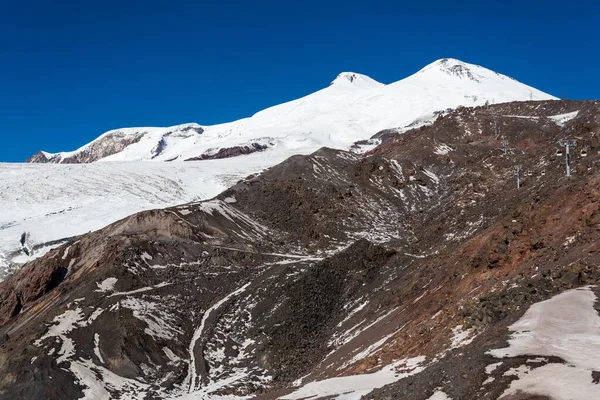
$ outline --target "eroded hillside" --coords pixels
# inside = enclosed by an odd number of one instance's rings
[[[460,109],[441,115],[434,124],[393,136],[365,156],[324,148],[308,156],[295,156],[257,176],[248,177],[212,200],[136,214],[69,243],[26,265],[0,286],[0,398],[159,398],[237,396],[303,398],[309,392],[322,398],[340,395],[309,383],[344,376],[374,372],[371,388],[347,386],[347,396],[359,397],[380,386],[369,398],[428,399],[437,392],[453,399],[498,398],[525,376],[510,369],[564,368],[565,356],[539,353],[544,358],[527,364],[536,354],[499,359],[487,351],[507,346],[508,326],[518,320],[532,304],[573,288],[597,283],[600,244],[599,175],[600,103],[594,102],[551,101],[514,103]],[[564,157],[556,154],[559,139],[578,140],[571,160],[573,176],[565,177]],[[515,166],[521,166],[521,188],[516,187]],[[517,398],[532,398],[521,388]],[[538,396],[534,385],[527,390]]]

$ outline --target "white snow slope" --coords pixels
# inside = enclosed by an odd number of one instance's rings
[[[20,247],[20,233],[29,232],[33,245],[81,234],[97,229],[137,211],[163,207],[211,197],[243,177],[274,165],[295,154],[308,154],[324,146],[346,149],[358,140],[367,139],[382,129],[406,127],[433,122],[435,111],[458,107],[522,100],[546,100],[554,97],[485,68],[452,59],[441,59],[427,66],[415,74],[392,84],[384,85],[366,76],[354,73],[342,73],[326,88],[299,99],[266,109],[249,118],[213,126],[190,124],[167,128],[129,128],[108,132],[76,151],[44,155],[49,158],[56,156],[60,159],[88,150],[111,148],[110,137],[122,139],[128,135],[142,136],[140,140],[97,162],[89,164],[0,164],[0,281],[7,262],[20,264],[32,258],[23,254],[15,256]],[[179,161],[231,147],[254,143],[268,145],[268,150],[234,158],[183,163]],[[39,256],[43,251],[37,251],[32,257]],[[144,162],[174,160],[173,162]]]
[[[396,127],[404,127],[416,121],[427,120],[433,116],[433,112],[462,105],[469,106],[520,100],[546,100],[554,97],[485,68],[452,59],[441,59],[427,66],[415,74],[392,84],[384,85],[364,75],[348,72],[340,74],[328,87],[307,96],[260,111],[251,117],[228,123],[210,126],[190,124],[167,128],[130,128],[107,132],[94,141],[73,152],[52,154],[44,153],[47,157],[59,155],[64,158],[85,150],[111,133],[120,132],[119,137],[143,133],[142,139],[115,154],[105,157],[102,161],[166,160],[191,158],[206,153],[214,153],[219,149],[257,142],[293,151],[309,152],[324,146],[345,148],[358,140],[366,139],[381,130]],[[202,133],[185,131],[191,127],[204,129]],[[157,146],[164,148],[157,154]]]
[[[46,242],[70,237],[98,229],[136,212],[213,197],[226,188],[236,183],[239,178],[260,170],[269,162],[262,152],[244,157],[243,164],[237,158],[178,163],[131,162],[127,163],[59,164],[0,164],[0,282],[8,267],[8,263],[21,264],[39,256],[59,243],[36,250],[31,257],[19,252],[20,246],[19,240],[22,232],[29,232],[31,244],[35,246]]]
[[[499,399],[507,399],[519,393],[536,394],[558,400],[593,400],[600,399],[600,386],[594,382],[594,371],[600,370],[600,318],[594,306],[598,299],[589,286],[564,292],[548,300],[534,304],[526,312],[521,319],[508,328],[513,332],[508,342],[510,347],[488,351],[492,355],[499,358],[522,356],[554,356],[562,358],[566,363],[552,363],[533,369],[531,365],[523,365],[515,370],[517,377]]]

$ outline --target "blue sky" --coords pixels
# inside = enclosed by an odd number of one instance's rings
[[[597,98],[600,85],[598,39],[599,1],[572,1],[559,6],[550,1],[431,1],[424,2],[331,0],[269,1],[78,1],[0,0],[0,161],[23,161],[37,150],[55,151],[74,150],[109,129],[131,126],[165,126],[188,122],[211,124],[247,117],[266,107],[299,97],[324,87],[341,71],[360,72],[387,84],[405,77],[438,58],[453,57],[490,68],[554,95],[575,99]]]

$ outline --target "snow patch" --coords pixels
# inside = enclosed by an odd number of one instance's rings
[[[565,247],[569,246],[570,245],[575,242],[576,236],[574,235],[572,236],[566,237],[564,242],[563,245]]]
[[[337,327],[340,327],[355,314],[363,309],[369,302],[370,301],[365,301],[350,311],[346,317],[340,322],[337,325]]]
[[[46,333],[34,342],[34,346],[41,347],[44,340],[50,338],[57,338],[61,341],[61,346],[57,353],[61,356],[56,359],[57,364],[66,361],[75,354],[75,346],[73,340],[66,335],[77,328],[88,326],[103,312],[103,308],[97,308],[90,316],[87,320],[84,320],[84,314],[81,308],[71,310],[67,310],[62,314],[57,316],[53,319],[54,325],[50,325]],[[56,348],[52,347],[48,353],[49,356],[54,354]]]
[[[488,377],[485,381],[483,381],[482,385],[486,385],[495,381],[495,378],[492,376]]]
[[[522,355],[555,356],[561,358],[577,367],[589,370],[600,370],[600,317],[594,307],[596,296],[589,286],[564,292],[548,300],[534,304],[529,308],[522,318],[508,328],[513,332],[508,342],[510,347],[491,350],[488,353],[497,358],[514,357]]]
[[[442,391],[437,390],[431,397],[430,396],[428,400],[452,400],[447,394]]]
[[[485,367],[485,373],[489,375],[490,374],[494,371],[501,365],[503,364],[503,362],[499,362],[497,363],[489,364],[489,365]]]
[[[70,370],[74,373],[80,383],[85,386],[83,399],[89,400],[106,399],[114,398],[107,389],[120,393],[122,398],[143,400],[146,396],[146,391],[150,386],[136,380],[123,377],[115,374],[104,367],[98,366],[89,360],[78,360],[71,362]]]
[[[443,310],[440,310],[433,315],[432,316],[430,319],[432,320],[436,318],[437,317],[442,314]]]
[[[104,361],[100,352],[99,345],[100,337],[98,333],[95,333],[94,336],[94,353],[101,363],[104,363]]]
[[[131,291],[123,292],[116,292],[108,296],[109,297],[119,296],[123,296],[141,293],[161,288],[173,284],[170,282],[163,282],[161,283],[153,286],[136,289]]]
[[[462,347],[467,345],[471,343],[475,338],[474,331],[473,329],[463,330],[463,325],[459,325],[452,329],[453,336],[451,340],[452,340],[451,348],[454,349]]]
[[[356,375],[332,378],[324,380],[309,383],[287,395],[280,397],[283,400],[296,400],[314,397],[319,398],[327,397],[328,398],[334,397],[339,400],[358,400],[365,395],[376,389],[392,383],[412,375],[419,373],[426,368],[422,365],[425,361],[425,356],[419,356],[414,358],[401,360],[389,365],[378,371],[370,374]]]
[[[171,362],[176,363],[182,361],[181,358],[174,354],[169,348],[165,346],[162,349],[165,354],[169,359]]]
[[[67,334],[78,327],[84,316],[81,308],[77,308],[73,310],[66,310],[63,314],[56,316],[53,320],[56,324],[49,327],[47,333],[33,343],[37,346],[40,347],[45,339],[50,338],[59,338],[61,341],[61,347],[58,353],[61,356],[56,359],[56,363],[59,364],[67,360],[74,355],[74,351],[75,347],[72,339],[68,338]]]
[[[600,398],[600,385],[593,383],[591,372],[568,364],[553,363],[525,372],[522,369],[519,379],[512,381],[510,385],[500,397],[502,399],[520,392],[535,394],[548,397],[554,400],[596,400]]]
[[[113,291],[115,285],[118,280],[117,278],[111,277],[110,277],[101,282],[96,284],[98,288],[95,292],[104,292]]]
[[[555,124],[561,127],[562,127],[569,121],[573,119],[578,115],[579,111],[573,111],[575,112],[566,113],[547,117],[552,120]]]
[[[533,369],[526,365],[510,370],[504,374],[515,375],[520,378],[512,382],[509,388],[502,395],[509,396],[519,391],[544,395],[558,400],[578,398],[583,400],[600,398],[600,385],[593,383],[592,372],[600,370],[600,317],[594,307],[597,298],[590,286],[567,291],[555,296],[548,300],[533,304],[517,322],[508,328],[513,332],[508,342],[510,347],[491,350],[487,352],[497,358],[514,357],[525,355],[554,356],[564,359],[569,364],[552,363]]]
[[[62,260],[65,260],[67,257],[69,253],[70,248],[72,247],[70,246],[68,246],[65,250],[62,257]]]
[[[437,184],[439,184],[440,180],[438,176],[434,173],[433,172],[426,169],[423,170],[423,171],[425,175],[426,175]]]
[[[163,339],[173,339],[178,335],[182,335],[183,331],[175,325],[176,320],[174,316],[164,310],[161,304],[146,300],[132,297],[128,297],[118,303],[123,307],[132,310],[134,317],[146,323],[147,327],[143,331],[148,335],[152,337],[156,340]]]
[[[453,151],[453,149],[449,146],[445,144],[440,144],[438,145],[437,145],[434,151],[435,154],[440,155],[446,155],[451,151]]]

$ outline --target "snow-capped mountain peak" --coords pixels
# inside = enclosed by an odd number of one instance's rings
[[[468,63],[452,58],[444,58],[435,61],[421,69],[418,73],[421,74],[431,75],[441,73],[449,76],[472,81],[479,83],[488,78],[506,78],[514,81],[514,79],[490,70],[484,67],[477,65]]]
[[[28,161],[35,162],[75,163],[101,161],[127,161],[144,160],[167,161],[200,160],[244,155],[257,151],[266,151],[279,160],[293,154],[307,154],[321,147],[347,149],[356,141],[367,139],[381,130],[426,124],[433,121],[437,111],[464,106],[474,106],[492,103],[527,100],[548,100],[554,97],[483,67],[448,58],[435,61],[409,77],[387,85],[381,83],[365,75],[354,72],[342,72],[328,87],[303,97],[259,111],[250,117],[227,123],[209,126],[188,124],[167,128],[131,128],[109,131],[92,142],[75,151],[55,154],[38,153]]]
[[[369,77],[369,76],[353,72],[341,72],[330,84],[330,86],[339,87],[350,87],[364,89],[369,89],[384,86],[383,84]]]

